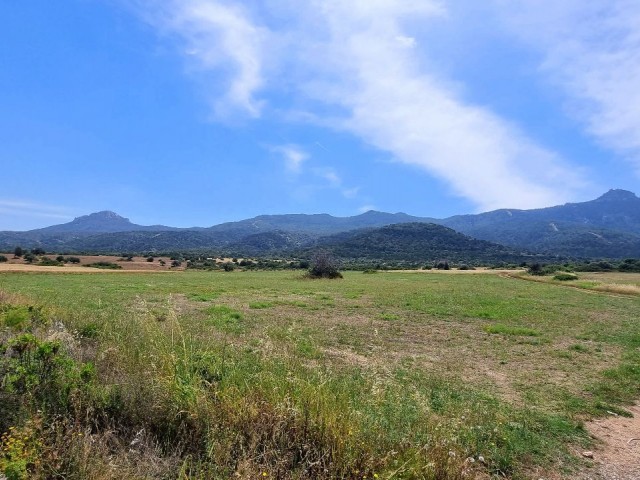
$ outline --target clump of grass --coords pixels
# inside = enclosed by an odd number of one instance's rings
[[[242,333],[244,330],[244,326],[242,322],[243,317],[241,313],[224,305],[215,305],[205,310],[208,315],[208,323],[225,332],[230,333]]]
[[[265,309],[273,307],[274,305],[273,303],[264,301],[260,301],[262,302],[253,302],[249,304],[249,308],[252,309]]]
[[[83,338],[94,339],[98,337],[100,329],[96,322],[88,322],[80,327],[78,330],[78,334]]]
[[[209,302],[219,298],[220,294],[219,292],[208,292],[204,293],[189,293],[186,295],[188,299],[195,301],[202,302]]]
[[[398,315],[390,313],[383,313],[379,315],[382,320],[391,321],[398,320],[400,317]]]
[[[484,327],[484,331],[491,334],[497,334],[517,336],[529,336],[536,337],[541,335],[541,332],[531,328],[515,326],[510,326],[502,324],[494,324],[492,325],[488,325]]]
[[[570,346],[569,345],[569,350],[582,353],[585,353],[589,352],[589,348],[581,344],[574,344]]]

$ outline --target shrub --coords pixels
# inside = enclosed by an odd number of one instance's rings
[[[180,267],[182,264],[183,263],[179,260],[173,260],[171,263],[171,267]]]
[[[542,265],[538,263],[533,263],[535,264],[530,265],[528,269],[528,272],[530,275],[541,276],[545,273]]]
[[[81,262],[80,258],[71,256],[73,257],[68,257],[66,260],[67,262],[75,264],[79,264]]]
[[[54,260],[48,257],[42,257],[39,263],[39,265],[44,266],[61,266],[64,264],[58,260]]]
[[[224,271],[226,272],[230,272],[234,271],[235,267],[233,263],[225,263],[223,266]]]
[[[23,249],[19,246],[16,246],[14,250],[14,257],[17,258],[22,257],[24,253]]]
[[[0,263],[7,262],[8,260],[6,256],[2,255],[0,255]]]
[[[122,266],[116,264],[111,262],[101,261],[85,265],[85,266],[94,268],[107,269],[122,269]]]
[[[436,263],[435,268],[439,270],[449,270],[450,268],[448,261],[440,261]]]
[[[564,273],[559,273],[554,276],[553,278],[554,280],[563,281],[570,281],[577,280],[578,276],[574,274],[570,273],[562,272]]]
[[[337,261],[327,252],[319,252],[313,257],[310,268],[307,275],[311,278],[330,278],[328,279],[342,278],[342,275],[339,271]]]
[[[150,257],[147,257],[146,261],[151,263],[152,262],[154,261],[154,257],[152,256],[148,256]]]

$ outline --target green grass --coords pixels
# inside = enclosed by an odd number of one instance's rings
[[[0,376],[11,379],[0,386],[0,430],[13,426],[25,445],[36,438],[42,445],[33,451],[16,452],[11,461],[31,478],[143,478],[196,478],[262,477],[263,472],[272,478],[390,478],[460,479],[465,458],[483,456],[487,464],[474,463],[493,477],[528,478],[530,471],[569,472],[581,465],[569,452],[576,445],[587,447],[590,441],[580,422],[588,416],[624,411],[625,405],[640,396],[638,297],[605,295],[567,288],[560,284],[527,282],[491,275],[463,275],[396,273],[369,275],[349,271],[341,281],[308,281],[291,272],[243,272],[240,276],[215,272],[178,272],[174,273],[68,274],[0,274]],[[21,344],[31,357],[10,354]],[[39,457],[23,464],[18,461],[33,454]],[[67,331],[52,329],[62,321]]]

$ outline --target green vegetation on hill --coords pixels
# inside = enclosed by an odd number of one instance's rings
[[[476,215],[462,215],[439,220],[411,216],[403,213],[392,214],[372,211],[352,217],[335,217],[325,214],[264,215],[249,219],[221,224],[208,228],[180,229],[158,225],[152,226],[137,225],[112,212],[100,212],[78,218],[69,223],[26,232],[0,232],[0,248],[9,251],[17,245],[31,248],[38,247],[56,251],[98,253],[130,252],[204,251],[243,256],[287,255],[325,237],[405,223],[434,223],[446,226],[474,238],[509,246],[517,251],[524,250],[546,255],[579,258],[610,258],[617,259],[640,256],[640,199],[629,191],[613,190],[595,200],[534,210],[499,210]],[[418,257],[406,257],[405,261],[416,261]]]
[[[328,251],[340,258],[364,261],[410,261],[426,263],[433,263],[443,259],[453,262],[488,264],[499,262],[521,262],[533,257],[517,250],[489,242],[474,239],[439,225],[423,223],[411,223],[394,225],[375,229],[350,232],[320,239],[317,243],[318,247]]]

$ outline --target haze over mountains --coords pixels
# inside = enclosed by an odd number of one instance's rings
[[[611,190],[595,200],[532,210],[513,210],[505,209],[474,215],[460,215],[444,219],[417,217],[405,214],[370,211],[353,217],[336,217],[326,214],[264,215],[249,219],[221,224],[210,227],[178,228],[160,225],[148,226],[137,225],[113,212],[105,211],[79,217],[68,223],[24,232],[0,232],[0,249],[9,251],[18,245],[28,248],[39,246],[48,250],[72,252],[128,252],[206,250],[222,250],[241,255],[254,255],[297,253],[313,248],[329,248],[341,256],[353,258],[398,258],[421,249],[435,256],[445,256],[453,251],[448,247],[455,245],[455,251],[476,252],[477,256],[484,258],[483,249],[489,249],[491,257],[510,257],[524,251],[579,258],[615,258],[640,257],[640,198],[630,191]],[[457,232],[485,242],[480,245],[462,241]],[[397,246],[391,253],[377,246],[393,242]],[[412,224],[405,227],[385,228],[397,224]],[[402,249],[412,244],[408,251]]]

